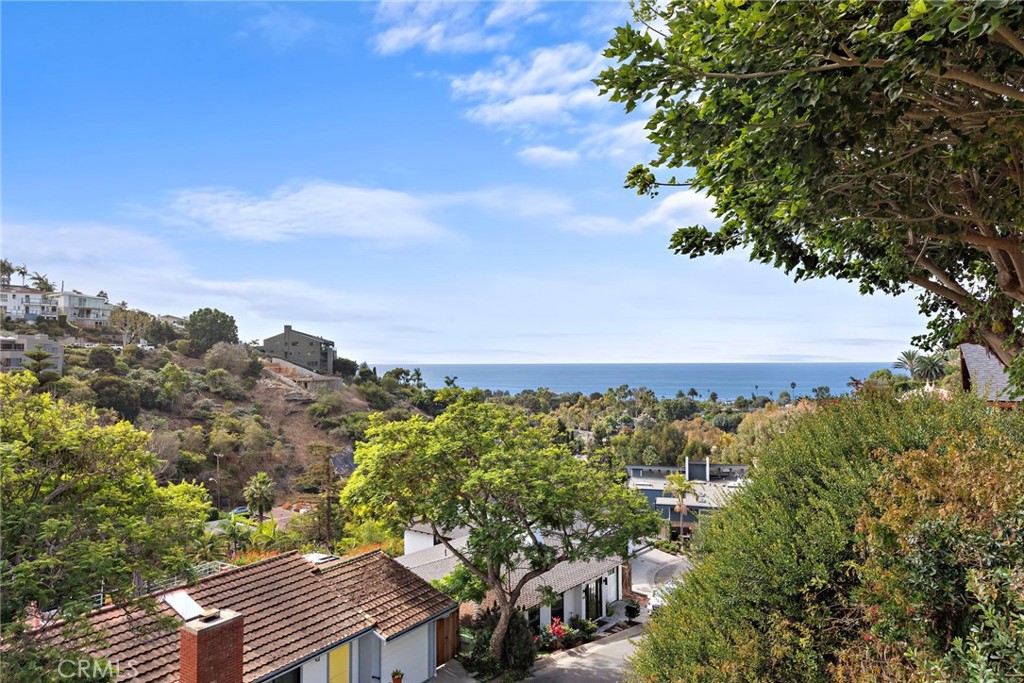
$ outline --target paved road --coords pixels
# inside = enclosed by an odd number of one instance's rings
[[[637,638],[640,636],[640,627],[635,627],[597,642],[569,652],[558,654],[529,680],[547,683],[620,683],[628,669],[626,658],[635,652]]]
[[[650,596],[656,587],[688,571],[691,567],[689,560],[652,548],[636,556],[631,560],[633,591]]]

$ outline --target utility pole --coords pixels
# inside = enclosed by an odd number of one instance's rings
[[[217,508],[220,509],[222,505],[220,475],[220,461],[223,456],[223,453],[214,453],[216,460],[216,471],[217,493]]]

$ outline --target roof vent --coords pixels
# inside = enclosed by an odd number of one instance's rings
[[[342,559],[336,555],[321,553],[309,553],[301,557],[312,564],[317,565],[323,564],[332,561]]]

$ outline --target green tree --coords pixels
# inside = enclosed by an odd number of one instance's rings
[[[697,2],[637,2],[637,19],[664,25],[665,30],[634,26],[619,28],[604,55],[620,61],[597,78],[601,90],[629,111],[646,102],[654,109],[645,128],[659,152],[651,165],[632,168],[626,184],[641,194],[656,194],[661,186],[681,185],[714,198],[718,230],[695,226],[678,229],[671,241],[673,250],[694,257],[746,248],[753,259],[783,269],[797,279],[832,277],[857,282],[864,293],[879,291],[894,295],[916,287],[922,313],[929,318],[930,341],[947,347],[968,339],[983,343],[1010,369],[1015,382],[1024,388],[1024,335],[1024,204],[1020,197],[1024,100],[1023,2],[937,2]],[[692,168],[686,179],[657,177],[652,169]]]
[[[236,323],[234,318],[228,314],[216,309],[202,308],[190,314],[186,320],[185,326],[190,343],[190,351],[195,354],[202,354],[219,342],[238,343],[238,332]]]
[[[918,374],[920,379],[927,381],[934,381],[942,378],[946,373],[946,361],[941,354],[926,355],[921,357],[918,364]]]
[[[0,261],[0,284],[5,285],[10,285],[11,276],[13,275],[15,271],[12,262],[6,258],[2,258]]]
[[[23,367],[35,376],[41,388],[50,383],[60,379],[60,374],[51,369],[56,365],[50,360],[54,355],[44,350],[41,345],[37,345],[34,350],[25,352],[24,356],[32,361]]]
[[[350,382],[354,379],[359,368],[359,364],[353,360],[345,358],[335,358],[332,370],[334,374],[341,376],[346,382]]]
[[[179,331],[170,323],[153,318],[146,328],[144,336],[150,343],[157,344],[166,344],[182,337]]]
[[[130,310],[125,307],[115,307],[109,317],[109,324],[111,328],[120,332],[122,336],[122,344],[126,345],[132,342],[142,339],[153,320],[152,316],[144,311]]]
[[[694,492],[695,488],[693,482],[689,481],[685,473],[681,472],[675,472],[670,474],[666,477],[667,483],[664,492],[676,498],[677,503],[674,509],[684,515],[687,513],[687,507],[685,501],[686,496]]]
[[[898,358],[893,364],[894,369],[904,370],[913,378],[917,378],[921,361],[923,357],[918,351],[911,349],[906,351],[901,352]]]
[[[31,276],[31,280],[35,289],[44,292],[55,292],[55,285],[50,281],[46,275],[35,271]]]
[[[573,457],[564,444],[555,444],[551,428],[532,425],[524,414],[508,406],[481,402],[477,394],[462,396],[431,423],[421,417],[388,423],[380,416],[373,416],[368,442],[357,445],[357,467],[343,493],[343,502],[364,514],[385,514],[400,523],[425,522],[443,539],[443,531],[465,526],[471,529],[468,547],[456,547],[445,539],[444,544],[472,574],[485,583],[495,596],[500,616],[490,643],[495,661],[502,661],[506,632],[525,584],[565,560],[581,560],[625,554],[628,540],[654,535],[659,522],[641,495],[618,484],[612,473]],[[510,581],[513,571],[525,565],[529,569]]]
[[[90,384],[90,388],[96,393],[95,406],[101,408],[110,408],[117,412],[122,419],[131,422],[135,420],[141,410],[141,398],[137,390],[131,382],[121,377],[106,375],[95,378]]]
[[[111,347],[104,345],[93,347],[89,352],[88,361],[89,367],[106,372],[113,372],[118,358]]]
[[[243,492],[244,497],[250,510],[257,514],[259,522],[263,522],[265,514],[270,511],[275,501],[276,487],[273,481],[266,472],[258,472],[250,478]]]
[[[160,464],[146,448],[148,436],[124,422],[110,425],[91,408],[56,400],[46,393],[33,393],[37,382],[29,373],[0,374],[0,500],[4,514],[1,528],[3,545],[2,570],[4,594],[0,615],[4,641],[4,680],[41,681],[50,678],[16,675],[32,670],[32,658],[41,646],[24,627],[24,612],[33,602],[45,613],[58,608],[69,630],[81,626],[78,617],[94,605],[93,595],[103,590],[117,602],[134,598],[134,580],[154,580],[186,569],[193,555],[193,545],[209,509],[202,489],[190,484],[159,486],[154,475]]]

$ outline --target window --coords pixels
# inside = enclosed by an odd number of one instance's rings
[[[269,682],[271,683],[300,683],[301,669],[296,668],[289,672],[276,677]]]

